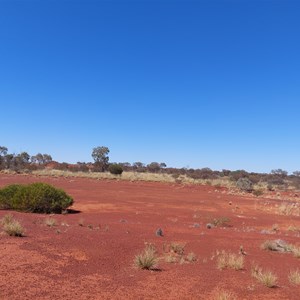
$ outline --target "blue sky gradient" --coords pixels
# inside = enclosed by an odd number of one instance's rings
[[[207,1],[25,1],[0,1],[0,93],[1,115],[0,145],[8,147],[10,152],[49,153],[55,160],[72,162],[92,160],[91,153],[93,147],[101,145],[110,147],[110,160],[124,162],[141,161],[147,163],[152,161],[165,162],[168,166],[221,169],[244,169],[250,171],[268,172],[276,167],[291,171],[300,170],[299,149],[300,107],[300,1]]]

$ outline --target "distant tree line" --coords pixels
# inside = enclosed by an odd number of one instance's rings
[[[39,153],[33,156],[31,156],[26,152],[22,152],[18,154],[12,153],[8,153],[8,148],[3,146],[0,146],[0,170],[9,169],[7,170],[20,171],[25,169],[30,170],[32,170],[44,167],[46,165],[52,161],[52,157],[48,154],[43,154]]]
[[[0,170],[9,169],[17,172],[27,170],[29,171],[38,169],[51,168],[61,170],[66,170],[76,172],[105,172],[109,171],[113,174],[122,174],[123,171],[128,172],[153,173],[170,174],[177,180],[181,176],[186,176],[193,179],[211,180],[225,177],[232,181],[237,182],[242,178],[246,178],[250,184],[265,183],[270,191],[275,186],[280,186],[284,187],[288,184],[300,189],[300,171],[296,171],[289,175],[287,171],[280,169],[275,169],[268,173],[262,173],[248,172],[244,170],[237,170],[233,171],[224,169],[221,171],[215,171],[208,168],[202,168],[198,169],[190,168],[179,168],[167,167],[166,163],[162,162],[153,162],[146,164],[140,162],[128,163],[130,162],[109,163],[109,155],[110,151],[108,147],[103,146],[99,146],[92,149],[91,156],[95,162],[78,162],[75,164],[70,164],[66,162],[61,163],[53,161],[51,155],[39,153],[31,157],[26,151],[19,154],[12,154],[8,153],[8,149],[4,146],[0,146]],[[244,185],[246,181],[241,181]]]

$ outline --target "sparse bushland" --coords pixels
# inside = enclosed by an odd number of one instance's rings
[[[142,269],[149,270],[154,268],[157,266],[158,260],[156,253],[155,247],[152,246],[154,245],[146,245],[145,249],[140,254],[136,255],[134,260],[134,264],[137,268]]]
[[[300,285],[300,271],[299,269],[295,269],[297,270],[291,271],[290,272],[288,276],[289,282],[292,284],[296,285]]]
[[[5,233],[6,233],[10,236],[13,236],[20,237],[24,236],[24,230],[20,223],[16,220],[14,218],[12,215],[8,214],[9,215],[5,215],[1,220],[1,224]]]
[[[147,165],[141,162],[130,163],[128,162],[120,162],[116,164],[123,169],[122,180],[143,181],[156,181],[169,182],[181,184],[197,184],[224,187],[230,188],[232,193],[237,193],[238,189],[243,192],[252,192],[256,196],[261,196],[263,192],[272,191],[279,189],[283,190],[287,189],[296,191],[300,191],[300,171],[296,171],[289,175],[287,172],[281,169],[272,170],[269,174],[265,173],[250,173],[244,170],[229,171],[231,170],[214,171],[209,168],[196,169],[190,168],[176,168],[168,167],[165,163],[153,162]],[[109,164],[109,159],[108,155],[110,151],[108,147],[103,146],[95,147],[91,153],[95,163],[87,162],[78,162],[75,164],[70,164],[66,162],[60,163],[53,161],[51,155],[39,153],[31,157],[26,151],[19,154],[9,153],[6,147],[0,146],[0,172],[33,173],[39,175],[52,176],[101,178],[116,179],[121,177],[116,173],[112,174],[108,172]],[[46,169],[46,167],[53,170]]]
[[[42,183],[33,183],[26,185],[10,185],[0,189],[0,208],[14,210],[37,213],[61,213],[73,204],[73,199],[62,190],[54,187],[48,184]]]
[[[252,277],[253,277],[261,283],[270,288],[272,288],[276,287],[277,281],[277,277],[273,272],[268,270],[264,271],[262,268],[257,265],[252,265],[251,272]]]
[[[222,252],[217,255],[217,268],[223,270],[223,269],[227,269],[242,270],[244,267],[244,258],[242,255],[238,255],[230,252],[227,252],[223,250]]]

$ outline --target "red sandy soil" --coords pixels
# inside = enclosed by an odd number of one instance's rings
[[[229,195],[225,189],[218,189],[208,186],[183,186],[178,184],[114,181],[74,178],[54,178],[0,174],[0,187],[13,183],[47,182],[65,190],[74,198],[75,203],[72,208],[81,212],[53,216],[57,221],[57,226],[49,227],[44,224],[48,215],[13,212],[14,217],[19,220],[26,230],[26,236],[21,238],[7,236],[4,232],[0,236],[0,299],[128,299],[213,299],[219,289],[231,291],[240,299],[300,299],[300,288],[289,283],[288,278],[289,271],[300,267],[300,259],[295,258],[292,254],[272,252],[260,249],[261,243],[269,239],[281,239],[299,246],[299,232],[287,231],[289,224],[300,228],[300,218],[293,216],[281,216],[276,213],[276,205],[280,204],[280,200]],[[217,250],[227,250],[238,254],[241,244],[247,253],[244,270],[217,270],[215,254]],[[155,245],[161,258],[157,271],[138,270],[133,264],[134,257],[145,248],[145,243],[151,243]],[[197,256],[197,261],[192,263],[166,263],[164,258],[163,243],[180,242],[186,244],[184,253],[194,252]],[[278,277],[278,287],[269,289],[251,277],[251,263],[256,263],[265,269],[271,269]],[[212,218],[225,217],[230,218],[230,227],[218,227],[207,230],[206,225]],[[155,233],[157,228],[162,228],[165,236],[157,237]],[[279,231],[271,231],[273,224],[278,224]],[[1,210],[0,219],[9,212]],[[262,234],[261,230],[270,230],[270,234]]]

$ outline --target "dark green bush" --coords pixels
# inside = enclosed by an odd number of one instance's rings
[[[42,183],[35,183],[27,185],[10,185],[0,190],[0,208],[5,209],[9,209],[29,212],[40,213],[60,213],[71,205],[73,204],[73,199],[62,190],[54,187],[48,184]]]
[[[111,164],[108,169],[111,174],[117,175],[121,175],[123,173],[123,169],[120,165],[116,164]]]
[[[0,189],[0,209],[11,209],[12,204],[12,200],[14,196],[19,190],[23,188],[23,185],[13,184],[8,186],[7,186],[4,188]]]

